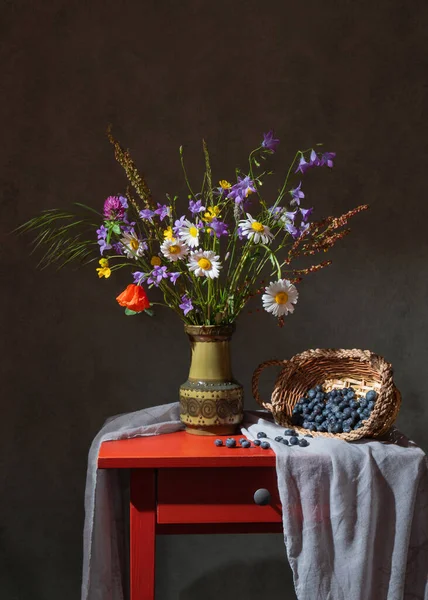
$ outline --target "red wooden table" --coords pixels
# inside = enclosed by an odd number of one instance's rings
[[[282,511],[278,493],[274,454],[272,450],[264,450],[257,446],[247,449],[239,448],[216,447],[212,436],[193,436],[182,431],[164,435],[109,442],[104,442],[101,447],[98,462],[98,468],[131,468],[130,494],[130,600],[155,600],[155,543],[157,534],[192,533],[244,533],[267,532],[277,533],[282,531]],[[259,489],[267,489],[270,493],[270,502],[263,506],[255,504],[254,493]]]

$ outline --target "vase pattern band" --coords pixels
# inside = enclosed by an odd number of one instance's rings
[[[243,387],[233,378],[231,370],[229,343],[234,327],[229,325],[224,327],[203,327],[189,326],[185,328],[190,340],[192,352],[190,371],[188,380],[180,386],[180,418],[189,433],[202,435],[217,434],[233,434],[243,419]]]

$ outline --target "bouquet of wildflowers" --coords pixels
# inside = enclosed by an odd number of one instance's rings
[[[97,275],[101,278],[108,278],[121,268],[129,269],[131,282],[116,299],[128,315],[142,313],[153,314],[153,305],[163,305],[175,310],[186,324],[203,325],[218,325],[234,322],[251,297],[260,293],[264,309],[279,319],[281,325],[286,315],[293,312],[299,295],[295,285],[305,275],[328,266],[331,261],[322,261],[300,269],[294,269],[292,263],[298,256],[311,256],[326,251],[350,231],[344,227],[353,215],[367,208],[364,204],[339,217],[328,217],[318,222],[311,221],[313,208],[304,208],[305,194],[302,188],[302,178],[310,169],[322,167],[332,169],[335,152],[321,152],[311,149],[296,152],[282,186],[274,198],[264,198],[261,189],[265,178],[273,174],[265,166],[267,158],[276,151],[279,142],[271,131],[264,135],[260,145],[250,152],[247,171],[236,170],[233,180],[221,179],[214,185],[207,145],[203,142],[205,170],[201,187],[196,191],[191,184],[185,168],[182,147],[180,151],[181,164],[188,191],[186,211],[179,210],[179,198],[167,195],[163,202],[155,201],[144,178],[138,171],[128,152],[113,138],[109,129],[108,136],[115,150],[115,157],[125,171],[129,183],[126,193],[108,197],[105,201],[102,213],[80,203],[75,204],[84,216],[51,208],[24,224],[20,230],[36,230],[35,246],[46,245],[47,249],[41,260],[42,267],[57,261],[62,266],[73,261],[84,263],[98,261]],[[150,298],[152,288],[158,288],[163,296],[163,302],[152,302]]]

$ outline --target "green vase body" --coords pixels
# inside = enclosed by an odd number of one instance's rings
[[[231,364],[230,347],[231,338],[235,328],[234,325],[214,326],[197,326],[185,325],[185,331],[189,337],[191,349],[191,362],[188,380],[180,386],[180,419],[185,424],[187,433],[202,435],[229,435],[235,433],[243,418],[243,386],[233,379]]]

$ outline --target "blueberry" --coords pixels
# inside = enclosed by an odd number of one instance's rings
[[[309,411],[310,410],[314,410],[313,409],[316,403],[315,399],[314,401],[310,402],[308,406]]]
[[[241,445],[243,441],[246,441],[246,438],[241,438],[240,437],[239,442]]]
[[[335,397],[336,396],[338,392],[337,389],[333,388],[330,392],[330,396],[333,397]]]
[[[325,421],[318,426],[318,431],[321,432],[327,432],[328,430],[328,423]]]
[[[342,410],[348,407],[348,402],[344,401],[343,401],[338,405],[340,410]]]
[[[303,412],[303,407],[299,406],[295,406],[293,409],[292,413],[293,415],[297,415],[301,413],[299,412]]]
[[[325,417],[329,414],[329,410],[327,408],[322,411],[322,415]]]
[[[368,404],[368,401],[364,398],[363,397],[360,401],[360,406],[361,408],[365,408]]]
[[[309,442],[305,439],[303,438],[298,441],[298,445],[301,447],[305,447],[309,446]]]
[[[359,407],[359,403],[357,401],[353,400],[352,399],[349,403],[350,408],[355,409]]]
[[[315,416],[311,414],[306,416],[306,421],[310,423],[314,422]]]
[[[268,435],[264,432],[258,432],[257,434],[257,438],[260,439],[268,437],[266,436]]]
[[[354,427],[353,429],[355,430],[361,428],[363,425],[361,421],[359,421]]]
[[[352,388],[348,388],[347,397],[349,399],[353,399],[355,396],[355,392]]]
[[[275,436],[275,441],[277,442],[281,442],[283,441],[283,437],[281,436],[277,436],[276,438]]]
[[[335,414],[337,420],[343,420],[343,418],[344,416],[342,411],[337,411]]]
[[[253,444],[256,446],[260,446],[261,443],[259,439],[255,439],[257,440],[253,440]]]
[[[352,409],[348,407],[346,408],[344,408],[343,413],[344,417],[350,417],[352,413]]]
[[[284,434],[284,436],[294,436],[296,432],[295,431],[294,429],[285,429]]]
[[[323,422],[324,420],[324,416],[322,415],[317,415],[315,418],[315,422],[319,424]]]
[[[264,441],[262,442],[261,443],[261,448],[264,449],[269,449],[270,447],[270,446],[269,442],[265,441]]]
[[[220,439],[216,439],[214,443],[215,445],[219,447],[222,446],[223,446],[223,441]]]
[[[350,433],[351,429],[351,427],[349,426],[344,426],[343,429],[343,433]]]
[[[241,442],[241,447],[243,448],[247,448],[251,447],[251,442],[249,440],[245,440]]]
[[[318,428],[314,425],[316,424],[311,423],[309,426],[309,431],[316,431],[317,429]]]
[[[310,422],[306,421],[304,421],[302,427],[305,429],[309,429],[310,425]]]
[[[335,405],[334,407],[333,405],[332,412],[334,414],[336,414],[341,411],[340,410],[339,406]]]
[[[342,431],[342,426],[339,422],[338,424],[334,425],[332,430],[334,434],[338,433],[341,433]]]
[[[370,401],[374,401],[376,400],[378,395],[376,391],[372,390],[371,390],[366,394],[366,398],[370,403]]]
[[[347,394],[348,389],[346,388],[344,388],[340,390],[341,394],[343,395]]]
[[[236,440],[232,438],[228,438],[226,441],[226,445],[228,448],[232,448],[236,447]]]
[[[310,389],[307,394],[307,396],[311,399],[315,398],[316,394],[317,393],[315,389]]]
[[[375,403],[373,401],[369,401],[367,408],[370,410],[372,410],[374,407]]]
[[[316,395],[315,399],[319,401],[324,399],[324,394],[322,392],[318,392]]]
[[[319,384],[315,386],[315,391],[317,392],[321,392],[323,390],[322,385]]]
[[[282,441],[283,444],[288,446],[289,444],[288,438],[287,440],[285,437]]]
[[[297,445],[298,443],[298,438],[294,435],[290,437],[289,444],[292,445]]]

